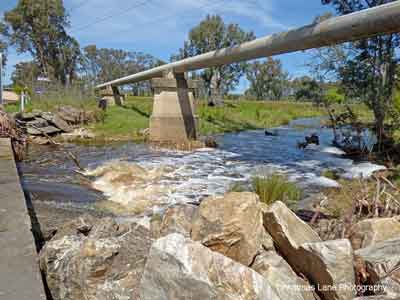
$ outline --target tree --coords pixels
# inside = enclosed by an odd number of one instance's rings
[[[149,69],[163,64],[162,61],[150,55],[139,52],[130,52],[118,49],[98,48],[94,45],[89,45],[83,49],[83,52],[81,66],[81,71],[86,81],[92,85],[108,81],[135,73]],[[149,91],[150,87],[148,83],[143,82],[131,85],[134,94],[138,94],[142,91]]]
[[[5,56],[7,48],[7,44],[6,40],[7,34],[7,27],[5,23],[0,22],[0,53],[4,54],[3,55],[3,64],[5,64],[6,58]]]
[[[253,32],[246,32],[240,28],[238,24],[225,24],[221,17],[217,15],[209,15],[189,32],[188,40],[184,42],[184,46],[180,49],[179,54],[172,57],[172,61],[198,55],[215,50],[228,47],[232,47],[255,38]],[[220,95],[224,95],[238,84],[240,79],[245,73],[247,67],[247,63],[242,62],[205,69],[201,74],[208,96],[211,96],[213,90]]]
[[[302,77],[302,78],[298,79],[298,88],[295,94],[295,96],[296,100],[301,101],[311,101],[319,105],[322,103],[323,94],[323,90],[321,86],[316,80],[306,76]]]
[[[278,100],[282,97],[287,79],[288,75],[283,71],[282,66],[280,60],[275,60],[269,57],[266,61],[256,61],[250,64],[246,71],[247,78],[250,83],[250,88],[246,93],[251,96],[255,97],[259,100],[263,99]]]
[[[11,77],[14,86],[24,87],[28,87],[32,88],[33,84],[40,75],[40,71],[39,67],[36,62],[32,61],[28,62],[21,62],[16,65]]]
[[[66,33],[66,29],[69,25],[68,17],[65,10],[62,0],[19,0],[17,6],[13,9],[5,13],[5,21],[11,26],[10,38],[11,44],[17,47],[17,51],[21,53],[28,52],[33,56],[38,65],[42,75],[58,81],[65,85],[71,82],[74,77],[80,54],[80,50],[78,42]]]
[[[345,88],[347,94],[355,97],[359,97],[370,107],[374,114],[375,120],[375,129],[380,143],[387,136],[384,125],[386,117],[393,107],[394,101],[395,75],[396,67],[399,61],[398,53],[396,53],[396,48],[399,47],[400,41],[399,34],[391,34],[349,43],[350,50],[345,63],[339,70],[339,75]],[[393,0],[322,0],[322,4],[328,4],[333,5],[339,15],[343,15],[364,9],[391,2]]]

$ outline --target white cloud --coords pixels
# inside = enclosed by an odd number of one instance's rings
[[[71,12],[72,22],[71,34],[76,36],[85,43],[115,44],[141,43],[159,44],[161,45],[174,43],[179,41],[180,44],[190,28],[197,23],[208,13],[218,13],[230,20],[239,22],[244,20],[273,31],[281,30],[288,27],[272,18],[272,6],[271,1],[266,1],[250,0],[245,1],[239,0],[149,0],[144,4],[144,0],[128,1],[117,0],[112,3],[108,0],[87,0],[87,3]],[[79,6],[80,0],[74,0],[70,7]]]

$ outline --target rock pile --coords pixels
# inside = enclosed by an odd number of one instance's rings
[[[187,300],[225,299],[230,300],[328,300],[399,299],[400,295],[400,235],[396,230],[391,234],[379,235],[380,230],[391,230],[381,224],[366,223],[354,225],[354,235],[358,238],[322,241],[309,225],[301,220],[280,201],[268,207],[261,204],[257,196],[251,193],[229,193],[223,197],[210,197],[197,206],[181,204],[168,208],[164,214],[128,223],[119,223],[111,219],[84,218],[74,221],[59,229],[51,240],[45,245],[40,254],[40,265],[45,274],[54,299],[96,299]],[[390,226],[398,227],[398,219],[389,219]],[[374,234],[365,233],[365,228],[373,228]]]
[[[60,106],[56,113],[48,112],[44,112],[37,110],[35,110],[29,113],[19,113],[15,115],[16,121],[20,128],[24,129],[25,133],[32,136],[50,136],[62,133],[71,133],[76,126],[88,123],[96,120],[96,113],[91,111],[87,111],[68,106]]]

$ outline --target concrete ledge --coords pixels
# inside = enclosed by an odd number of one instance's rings
[[[0,138],[0,299],[15,300],[37,300],[46,299],[40,272],[38,267],[37,256],[34,240],[31,230],[31,221],[27,211],[25,198],[21,186],[12,151],[11,144],[9,139]]]

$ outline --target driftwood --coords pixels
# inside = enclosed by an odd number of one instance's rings
[[[20,131],[16,125],[14,120],[5,112],[0,108],[0,137],[9,138],[11,139],[12,145],[16,160],[22,160],[24,156],[26,149],[26,138],[24,134]]]
[[[78,159],[73,153],[67,150],[63,150],[63,152],[67,154],[67,155],[74,163],[78,168],[81,171],[85,172],[86,170],[87,169],[83,168]],[[41,131],[46,138],[48,139],[51,144],[56,146],[60,146],[60,144],[54,141],[55,140],[46,133],[39,128],[40,127],[33,126],[35,129]]]

